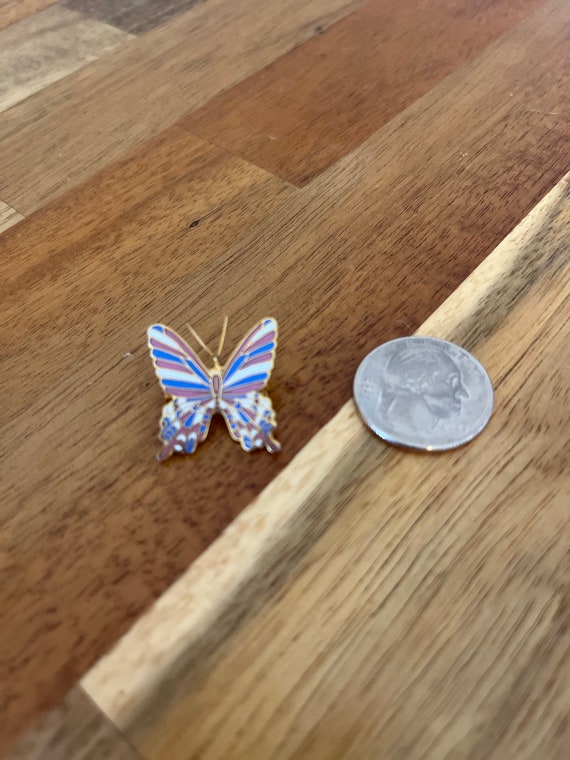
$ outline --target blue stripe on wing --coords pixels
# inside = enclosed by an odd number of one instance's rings
[[[247,355],[241,355],[236,358],[228,368],[225,374],[225,377],[226,383],[232,375],[239,369],[246,360]]]
[[[255,383],[265,381],[268,377],[270,373],[260,373],[262,374],[250,375],[245,377],[237,382],[228,384],[224,387],[230,388],[231,386],[232,391],[239,390],[240,387],[246,386]]]
[[[195,383],[182,381],[175,379],[165,377],[164,382],[168,384],[169,387],[175,387],[181,389],[199,390],[208,389],[209,391],[209,385],[207,386],[201,383]]]
[[[190,359],[185,359],[184,364],[193,372],[201,378],[204,382],[209,388],[209,379],[208,375],[204,373],[196,363]]]
[[[275,349],[275,344],[273,341],[253,351],[248,354],[248,359],[265,353],[271,352]]]
[[[158,349],[152,348],[152,354],[155,359],[160,359],[168,361],[179,364],[185,367],[185,362],[181,357],[174,354],[163,351]]]

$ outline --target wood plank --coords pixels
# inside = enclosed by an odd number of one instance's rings
[[[164,23],[170,19],[190,9],[199,2],[206,2],[206,0],[133,0],[90,0],[63,0],[63,4],[69,8],[82,12],[86,15],[112,25],[132,34],[142,34]]]
[[[58,707],[47,715],[38,726],[29,732],[9,754],[2,757],[8,760],[140,760],[140,756],[113,724],[94,704],[79,686],[72,690]]]
[[[0,30],[29,16],[53,4],[55,0],[0,0]]]
[[[570,569],[567,550],[569,475],[566,465],[570,437],[567,411],[570,400],[569,341],[570,264],[567,254],[567,230],[570,219],[569,177],[555,188],[418,331],[462,343],[484,363],[495,383],[496,408],[488,428],[467,447],[434,456],[391,448],[366,431],[351,400],[342,410],[83,680],[84,688],[148,758],[312,758],[501,758],[557,760],[564,756],[568,736],[565,727],[570,689],[567,576]]]
[[[567,97],[568,52],[564,31],[570,12],[567,3],[552,1],[509,36],[392,121],[357,151],[303,190],[294,191],[245,163],[215,152],[187,183],[184,174],[205,148],[172,148],[145,164],[146,146],[116,174],[105,174],[4,234],[6,261],[17,262],[5,274],[11,294],[5,299],[4,398],[9,399],[10,443],[4,450],[3,546],[11,571],[0,602],[11,614],[3,633],[10,656],[11,723],[33,711],[46,688],[53,699],[162,592],[345,402],[351,391],[352,373],[362,355],[381,340],[412,331],[552,185],[569,156],[562,119],[536,111]],[[181,330],[190,318],[206,340],[218,334],[225,310],[232,314],[230,343],[264,313],[274,313],[281,323],[281,342],[270,393],[276,405],[284,451],[278,458],[245,455],[217,425],[195,459],[179,459],[161,468],[154,464],[156,426],[162,399],[143,344],[145,326],[159,318]],[[141,187],[148,204],[133,189],[116,209],[114,196],[124,182]],[[24,371],[18,350],[28,345],[32,372]]]
[[[473,3],[454,0],[412,0],[403,4],[400,0],[376,0],[366,4],[330,28],[212,100],[186,118],[183,126],[297,185],[303,185],[350,151],[452,72],[473,58],[487,45],[513,27],[542,4],[542,0],[496,0]]]
[[[85,18],[79,14],[60,7],[54,6],[36,14],[0,32],[0,111],[5,110],[73,72],[123,44],[131,37],[127,34],[105,24]]]
[[[100,316],[100,328],[109,335],[105,357],[120,371],[109,386],[100,367],[92,378],[99,400],[81,412],[90,440],[104,446],[105,433],[94,417],[98,411],[117,410],[117,397],[124,399],[136,418],[146,417],[150,459],[143,464],[154,479],[158,473],[153,461],[160,407],[159,389],[150,372],[140,373],[140,358],[145,364],[144,326],[150,310],[158,317],[164,314],[165,297],[175,281],[191,282],[194,266],[227,248],[235,237],[257,223],[295,190],[260,170],[174,127],[73,193],[3,234],[2,240],[7,279],[3,284],[15,294],[22,286],[42,312],[51,300],[59,316],[51,326],[49,344],[50,366],[71,358],[62,331],[74,325],[84,342],[82,362],[93,350],[88,326],[81,323],[83,309]],[[164,511],[169,497],[144,517],[125,492],[125,509],[117,503],[110,513],[104,506],[99,489],[113,486],[112,481],[132,460],[116,461],[101,481],[100,472],[93,481],[78,481],[59,458],[74,442],[58,433],[57,451],[34,451],[33,478],[48,467],[60,480],[63,490],[53,503],[47,489],[35,507],[19,512],[19,485],[9,477],[9,463],[3,459],[0,544],[6,575],[0,591],[11,612],[0,631],[1,679],[5,693],[0,744],[23,729],[38,710],[52,707],[139,612],[199,550],[200,541],[191,535],[196,519],[185,507],[178,514],[178,550],[170,542],[170,528],[165,536],[173,559],[162,554],[161,522],[170,520]],[[90,503],[88,513],[70,502],[64,492],[77,486]],[[142,415],[137,395],[151,391],[151,414]],[[74,298],[94,275],[98,283],[86,300]],[[26,549],[38,541],[50,550],[51,557]],[[70,404],[84,395],[78,388],[65,392]],[[2,406],[3,422],[15,411],[11,402]],[[125,419],[124,440],[138,443]],[[28,336],[24,342],[34,354],[39,345]],[[152,568],[155,551],[161,556],[162,569]],[[117,324],[113,304],[120,303],[122,313]],[[43,432],[57,429],[44,417]],[[185,307],[186,319],[193,313],[190,300]],[[11,318],[9,309],[3,309],[3,323]],[[30,396],[25,418],[35,405]],[[11,426],[10,446],[16,442]],[[60,284],[51,292],[50,282]],[[222,526],[228,518],[218,516]]]
[[[24,216],[4,202],[0,201],[0,232],[10,227],[25,218]]]
[[[222,90],[234,84],[313,35],[316,29],[331,23],[353,7],[353,0],[289,0],[278,4],[268,3],[259,4],[259,0],[209,0],[190,11],[60,82],[0,115],[0,197],[26,215],[131,150]]]

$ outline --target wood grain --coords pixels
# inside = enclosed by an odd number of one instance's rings
[[[360,149],[300,192],[177,129],[137,154],[4,234],[8,296],[4,301],[3,398],[9,399],[10,436],[3,449],[2,543],[9,573],[0,602],[11,614],[2,631],[10,726],[16,731],[38,707],[56,699],[195,558],[350,397],[352,373],[363,354],[384,339],[410,332],[450,293],[556,179],[568,156],[562,120],[535,110],[563,99],[569,70],[564,29],[570,10],[565,2],[551,2],[525,24],[383,128]],[[144,345],[144,328],[157,318],[181,330],[190,319],[207,341],[218,335],[224,311],[232,312],[230,344],[263,313],[273,313],[281,323],[281,342],[270,393],[276,406],[284,452],[278,457],[246,456],[217,425],[195,459],[176,459],[163,468],[153,463],[161,398]],[[26,344],[32,371],[24,370],[17,350]]]
[[[54,6],[36,14],[0,32],[0,111],[5,110],[40,90],[93,61],[124,43],[130,36],[110,26],[93,21],[66,9]]]
[[[564,120],[528,107],[556,101],[564,106],[568,50],[563,29],[569,10],[557,0],[551,3],[457,78],[426,96],[375,135],[361,149],[290,200],[229,248],[191,259],[192,272],[169,267],[168,292],[157,293],[158,303],[179,321],[191,316],[211,337],[219,332],[221,317],[210,308],[213,303],[236,312],[235,339],[249,325],[251,304],[268,313],[277,308],[292,334],[298,331],[308,343],[281,349],[294,362],[287,369],[294,374],[304,367],[302,399],[303,409],[300,439],[305,438],[310,407],[318,411],[321,424],[332,416],[330,402],[319,401],[306,380],[309,372],[327,378],[328,394],[340,355],[357,358],[362,348],[374,345],[380,331],[401,332],[394,319],[409,327],[428,315],[437,297],[451,291],[553,183],[570,155]],[[85,294],[104,293],[103,284],[108,281],[107,257],[125,261],[113,267],[123,282],[136,262],[140,276],[124,296],[133,300],[137,281],[142,290],[140,302],[149,319],[147,289],[158,275],[146,262],[157,241],[141,239],[133,260],[103,251],[98,237],[95,250],[62,245],[61,239],[45,242],[39,215],[34,234],[21,227],[4,241],[10,262],[5,279],[12,289],[6,313],[13,317],[25,297],[34,300],[25,326],[13,322],[14,338],[20,340],[31,330],[47,352],[64,342],[70,365],[78,368],[86,348],[83,335],[76,332],[65,310],[71,273],[81,266],[81,280],[74,283],[74,316],[92,332],[98,320]],[[8,380],[13,416],[28,408],[29,400],[45,387],[63,381],[69,369],[67,364],[42,362],[43,378],[31,376],[23,384],[17,376],[17,350],[4,354],[13,378]],[[47,210],[45,220],[65,219],[65,240],[71,242],[86,233],[95,217],[104,229],[105,217],[71,197]],[[341,298],[357,290],[359,297],[349,315],[334,315]],[[98,352],[89,362],[105,362],[107,330],[89,345]],[[125,313],[126,303],[116,299],[107,305],[116,325]],[[503,71],[502,79],[490,87],[489,72],[498,68]],[[337,404],[350,384],[338,379]],[[451,118],[452,105],[460,115],[462,132]],[[315,359],[306,352],[313,346],[321,347]],[[256,285],[249,290],[242,287],[249,276]],[[334,325],[334,346],[325,343]],[[118,246],[131,242],[123,235],[116,242]],[[326,314],[331,320],[325,330],[322,320]],[[299,313],[300,302],[308,311]]]
[[[111,55],[51,86],[49,92],[39,93],[0,116],[0,197],[26,215],[169,126],[188,111],[201,105],[218,92],[234,84],[313,35],[316,29],[331,23],[353,7],[353,0],[288,0],[280,3],[261,3],[257,0],[208,0]]]
[[[199,2],[206,2],[206,0],[63,0],[63,4],[67,7],[81,12],[88,16],[112,25],[132,34],[141,34],[147,32],[174,17],[190,9]]]
[[[11,152],[0,151],[11,178],[36,193],[37,202],[67,185],[76,188],[2,235],[6,294],[3,298],[2,395],[6,435],[3,442],[2,555],[7,579],[0,584],[0,605],[7,613],[2,628],[0,677],[5,688],[5,742],[39,712],[55,703],[71,684],[188,565],[349,398],[352,372],[362,355],[381,340],[414,330],[554,183],[568,162],[567,124],[568,74],[568,4],[553,1],[467,66],[445,80],[309,186],[299,191],[241,160],[174,127],[78,188],[76,183],[153,131],[161,131],[174,115],[244,77],[314,32],[315,13],[330,20],[342,6],[290,4],[277,30],[273,8],[211,0],[4,113],[0,122],[12,117]],[[229,344],[263,313],[274,313],[281,325],[281,342],[270,392],[276,406],[284,450],[280,458],[245,456],[218,425],[196,459],[178,459],[161,468],[153,460],[161,396],[144,347],[144,329],[158,318],[181,330],[190,319],[207,341],[218,335],[224,311],[231,313]],[[25,111],[28,128],[18,120]]]
[[[69,360],[67,330],[74,325],[83,343],[81,365],[93,350],[91,327],[80,325],[80,312],[102,315],[100,325],[108,336],[106,359],[91,379],[94,396],[80,412],[88,437],[77,465],[82,474],[78,480],[64,463],[79,441],[62,433],[53,417],[55,396],[44,405],[43,435],[55,434],[54,448],[35,443],[21,463],[33,477],[57,477],[61,496],[40,487],[42,504],[20,511],[21,490],[5,458],[2,465],[5,489],[0,515],[3,527],[0,537],[5,577],[0,587],[11,614],[0,630],[0,680],[4,689],[2,741],[9,741],[38,709],[54,705],[92,661],[102,653],[134,616],[180,572],[200,549],[199,514],[189,507],[188,493],[177,509],[166,490],[149,513],[135,504],[149,484],[131,482],[132,495],[117,502],[104,496],[117,476],[131,481],[133,459],[115,460],[118,451],[107,448],[105,427],[108,410],[122,423],[124,441],[140,445],[130,426],[144,420],[148,445],[140,464],[154,482],[161,472],[153,458],[161,399],[152,373],[139,371],[147,362],[144,332],[149,313],[169,319],[165,298],[179,277],[191,284],[193,268],[228,247],[234,237],[252,227],[295,190],[279,180],[174,127],[81,188],[3,235],[3,255],[7,265],[5,285],[15,294],[22,286],[42,312],[52,298],[56,322],[44,326],[48,343],[42,348],[28,336],[23,342],[33,353],[39,348],[51,370]],[[70,408],[85,397],[79,388],[58,386]],[[141,414],[140,391],[151,400],[150,414]],[[10,400],[2,409],[3,422],[17,410]],[[170,541],[171,511],[177,526],[176,548]],[[15,444],[19,436],[13,426],[3,451]],[[22,418],[34,413],[35,401],[30,396]],[[86,473],[99,460],[102,466],[93,477]],[[7,378],[2,373],[2,398],[6,400]],[[184,313],[192,317],[191,291]],[[18,320],[25,321],[27,308],[22,306]],[[38,542],[50,552],[37,554]],[[95,289],[82,293],[88,281]],[[119,322],[113,304],[120,305]],[[116,368],[107,373],[108,360]],[[10,312],[3,309],[3,324]]]
[[[567,534],[570,484],[566,458],[570,439],[567,411],[570,399],[569,344],[570,265],[567,255],[567,231],[570,220],[570,190],[566,177],[418,331],[462,343],[484,363],[496,386],[496,408],[488,428],[467,447],[433,456],[399,450],[379,441],[365,429],[350,401],[83,681],[85,689],[149,759],[210,758],[402,758],[504,758],[557,760],[565,755],[570,681]]]
[[[459,4],[456,0],[414,0],[404,3],[399,0],[377,0],[369,2],[304,45],[293,50],[229,90],[220,94],[185,119],[183,126],[297,185],[303,185],[354,148],[448,75],[474,57],[487,45],[514,26],[542,4],[542,0],[498,0]]]
[[[29,16],[53,4],[55,0],[0,0],[0,30]]]
[[[24,216],[4,202],[0,201],[0,232],[10,227],[23,219]]]
[[[2,756],[7,760],[139,760],[141,757],[115,726],[94,704],[80,687],[76,687],[67,696],[58,707],[51,712],[7,754]]]

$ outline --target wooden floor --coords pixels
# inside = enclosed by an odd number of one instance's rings
[[[168,0],[0,0],[0,246],[4,268],[2,303],[2,425],[0,637],[1,756],[36,760],[340,759],[562,760],[570,743],[569,532],[570,476],[570,4],[565,0]],[[216,340],[227,312],[231,345],[262,316],[276,316],[281,336],[269,392],[277,413],[281,454],[245,454],[218,423],[194,456],[155,462],[162,396],[145,345],[145,328],[158,320],[185,334],[190,321],[208,343]],[[461,450],[430,456],[395,450],[368,434],[350,401],[354,371],[365,354],[382,341],[418,332],[452,340],[472,351],[488,369],[496,389],[496,410],[485,433]]]

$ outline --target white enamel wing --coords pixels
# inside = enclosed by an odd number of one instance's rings
[[[193,453],[199,443],[206,438],[212,416],[216,413],[222,413],[230,434],[246,452],[265,447],[271,453],[280,451],[280,445],[273,437],[273,431],[276,427],[276,417],[269,398],[261,392],[268,381],[274,363],[277,340],[277,321],[272,318],[265,318],[249,331],[222,368],[214,356],[214,367],[209,371],[198,356],[176,332],[161,324],[152,325],[148,330],[148,343],[155,370],[165,394],[170,400],[163,408],[159,436],[164,446],[157,457],[162,461],[175,452]]]

